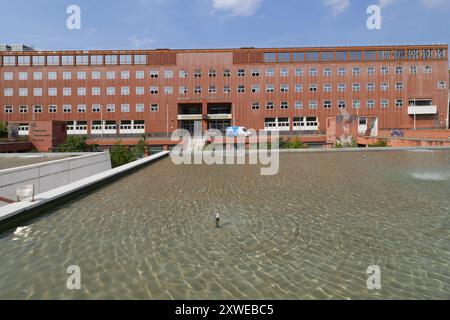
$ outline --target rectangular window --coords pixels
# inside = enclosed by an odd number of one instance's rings
[[[172,95],[173,93],[173,87],[169,86],[166,86],[164,89],[165,94],[168,95]]]
[[[397,99],[396,102],[396,107],[400,108],[403,107],[403,100],[401,99]]]
[[[57,106],[55,105],[49,105],[48,110],[49,113],[57,113]]]
[[[309,87],[309,91],[312,92],[317,92],[317,84],[310,84]]]
[[[130,55],[120,55],[120,64],[123,65],[131,65],[132,63],[132,56]]]
[[[143,87],[136,87],[136,95],[144,95],[145,93],[145,88]]]
[[[19,108],[19,113],[28,113],[28,106],[24,105],[21,105]]]
[[[28,72],[19,72],[19,80],[24,81],[28,80]]]
[[[341,92],[345,92],[346,90],[346,84],[344,83],[339,83],[338,86],[338,91]]]
[[[71,113],[71,105],[63,105],[63,113]]]
[[[200,86],[195,86],[194,89],[194,93],[197,94],[201,94],[202,92],[202,87]]]
[[[264,53],[264,62],[268,63],[272,63],[277,62],[276,59],[277,58],[276,53]]]
[[[289,69],[287,68],[284,68],[280,69],[280,76],[283,77],[288,77],[289,75]]]
[[[260,75],[260,69],[252,69],[252,77],[259,77]]]
[[[400,82],[396,83],[396,90],[398,91],[402,91],[404,88],[404,84]]]
[[[438,81],[438,89],[441,90],[446,89],[446,82],[444,81]]]
[[[324,85],[324,89],[323,87],[324,92],[331,92],[332,90],[332,84],[328,83],[327,83],[325,84]]]
[[[188,76],[188,72],[185,70],[180,70],[179,73],[179,78],[187,78]]]
[[[208,72],[208,76],[211,78],[213,78],[217,77],[217,74],[216,70],[209,70]]]
[[[274,93],[275,89],[274,85],[270,84],[266,85],[266,92],[269,93]]]
[[[432,72],[432,66],[425,66],[424,69],[424,73],[427,74],[431,74]]]
[[[114,113],[115,111],[115,104],[108,104],[106,110],[108,113]]]
[[[346,107],[346,102],[345,100],[342,100],[338,101],[338,108],[341,109],[345,109]]]
[[[45,64],[45,57],[43,56],[33,56],[32,58],[32,62],[33,66],[44,66]]]
[[[260,93],[260,85],[252,85],[252,93]]]
[[[289,85],[287,84],[282,84],[280,87],[280,89],[281,93],[285,93],[289,92]]]
[[[107,79],[109,80],[113,80],[115,79],[115,75],[116,75],[114,71],[108,71],[107,74]]]
[[[110,96],[116,95],[115,94],[115,87],[108,87],[107,90],[107,95]]]
[[[3,66],[15,66],[16,64],[16,57],[14,56],[4,56],[3,59]]]
[[[13,88],[4,88],[4,95],[5,97],[9,97],[13,96],[14,92]]]
[[[86,88],[84,87],[79,87],[77,90],[77,95],[80,96],[86,96]]]
[[[223,73],[223,76],[227,78],[227,77],[231,77],[231,70],[227,69],[225,69]]]
[[[289,103],[285,101],[284,101],[280,103],[280,109],[285,110],[287,110],[289,107]]]
[[[7,81],[12,81],[14,79],[13,72],[4,72],[3,77],[4,80]]]
[[[21,66],[30,66],[31,63],[30,56],[19,56],[18,59],[18,65]]]
[[[150,78],[155,79],[159,77],[159,71],[157,70],[153,70],[151,71],[150,72]]]
[[[298,110],[303,109],[303,102],[301,101],[295,101],[295,109],[296,109]]]
[[[291,54],[288,52],[282,52],[280,53],[279,54],[279,62],[290,62],[291,60]]]
[[[368,83],[367,86],[367,91],[375,91],[375,83]]]
[[[229,85],[225,85],[224,88],[224,94],[230,94],[231,92],[231,87]]]
[[[253,102],[252,105],[252,110],[259,110],[260,108],[260,103],[258,102]]]
[[[105,64],[108,65],[117,65],[117,56],[115,55],[106,55],[105,58]]]
[[[356,92],[360,91],[361,87],[360,83],[353,83],[352,86],[352,91]]]
[[[183,95],[188,93],[188,89],[187,86],[180,86],[179,89],[179,94],[182,94]]]
[[[368,75],[375,75],[375,67],[368,67],[367,70]]]
[[[77,112],[80,113],[86,113],[87,110],[87,106],[83,104],[81,104],[77,106]]]
[[[201,70],[196,69],[195,71],[194,69],[194,78],[200,78],[202,77],[202,73]]]
[[[275,75],[275,69],[271,68],[270,68],[266,70],[266,76],[269,77],[274,77]]]
[[[19,88],[19,96],[24,97],[28,96],[28,88]]]
[[[98,71],[93,71],[91,74],[92,81],[93,80],[100,80],[101,78],[101,73]]]
[[[74,57],[72,56],[63,56],[61,57],[62,65],[65,66],[70,66],[74,65]]]
[[[136,112],[139,113],[143,113],[145,110],[145,105],[143,104],[136,104]]]
[[[154,86],[152,87],[150,87],[150,93],[151,95],[155,95],[159,94],[159,88]]]
[[[361,75],[361,68],[357,67],[353,67],[355,68],[352,68],[352,74],[353,76],[357,76]]]
[[[159,105],[157,104],[151,104],[150,107],[150,111],[153,112],[158,112],[159,110]]]
[[[33,113],[42,113],[42,106],[40,105],[37,105],[33,106]]]
[[[4,107],[4,112],[5,114],[9,114],[13,113],[13,106],[9,105],[8,105]]]
[[[83,56],[76,56],[76,65],[80,66],[81,65],[88,65],[89,63],[89,56],[85,55],[81,55]]]
[[[389,73],[389,68],[385,66],[381,67],[381,74],[384,75],[388,75]]]
[[[172,79],[173,77],[173,71],[171,70],[165,70],[164,73],[164,78],[167,79]]]
[[[101,94],[101,88],[99,87],[93,87],[92,90],[92,95],[95,96],[100,96]]]
[[[410,74],[414,74],[413,75],[417,74],[417,66],[410,66]]]
[[[396,67],[395,72],[398,76],[399,75],[403,74],[403,67]]]
[[[48,80],[53,80],[51,81],[56,80],[57,80],[57,72],[48,72]]]
[[[359,109],[361,107],[361,103],[360,100],[353,100],[352,103],[352,108],[357,109]]]
[[[385,99],[382,99],[381,102],[381,107],[384,108],[388,108],[389,106],[389,100]]]
[[[342,68],[342,67],[338,69],[338,75],[341,76],[345,76],[347,71],[346,68]]]
[[[125,80],[130,79],[130,72],[128,71],[121,71],[121,79]]]
[[[309,70],[309,74],[310,76],[314,76],[314,77],[318,75],[318,71],[317,68],[310,68]]]
[[[91,65],[103,65],[103,56],[101,55],[93,55],[89,58],[91,58]]]
[[[301,62],[305,61],[305,54],[302,52],[294,52],[293,55],[293,61],[296,62]]]
[[[147,56],[145,55],[134,55],[134,64],[137,65],[143,65],[147,64]]]
[[[245,86],[243,85],[238,85],[238,93],[245,93]]]
[[[211,94],[215,94],[217,93],[217,89],[216,86],[209,86],[208,89],[208,93]]]
[[[130,93],[130,88],[128,87],[121,87],[121,95],[124,96],[128,96]]]
[[[244,69],[238,69],[237,74],[238,77],[245,77],[246,73],[246,70]]]
[[[332,101],[328,100],[325,100],[323,103],[324,110],[325,109],[331,109],[332,107]]]
[[[269,110],[273,110],[274,108],[274,102],[267,102],[266,105],[266,109]]]
[[[325,68],[323,71],[323,75],[327,77],[333,76],[332,75],[332,69],[330,68]]]
[[[130,105],[128,104],[121,104],[121,112],[124,113],[129,113],[130,111]]]
[[[382,85],[380,87],[382,92],[383,91],[388,91],[389,89],[389,83],[385,82],[380,84]]]
[[[72,73],[70,72],[63,72],[63,80],[71,80],[72,76]]]
[[[296,77],[302,77],[303,75],[303,69],[301,68],[296,68],[295,73]]]
[[[144,79],[145,77],[145,72],[143,71],[136,71],[135,78],[141,80],[139,79]]]
[[[40,80],[44,79],[42,77],[42,72],[34,72],[33,75],[33,79],[36,80]]]
[[[71,96],[72,89],[70,88],[63,88],[63,96]]]
[[[375,100],[367,100],[366,104],[367,108],[371,109],[375,108]]]
[[[96,104],[92,105],[92,112],[95,113],[100,113],[101,111],[101,106],[99,104]]]
[[[59,64],[59,56],[47,56],[47,65],[50,66],[59,66],[60,62]]]
[[[57,88],[48,88],[48,96],[57,96]]]
[[[310,100],[309,103],[309,109],[317,109],[318,104],[317,101],[318,100]]]
[[[40,96],[42,96],[43,93],[42,88],[34,88],[34,95],[35,97]]]
[[[301,84],[296,84],[295,87],[295,92],[298,93],[302,93],[303,91],[303,85]]]
[[[80,80],[86,80],[86,72],[77,72],[77,79]]]

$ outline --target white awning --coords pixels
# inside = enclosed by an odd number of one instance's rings
[[[438,113],[437,106],[411,106],[409,107],[408,108],[408,114],[411,115],[434,115]]]

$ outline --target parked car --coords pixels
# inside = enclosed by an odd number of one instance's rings
[[[228,127],[226,131],[226,136],[229,137],[247,137],[251,136],[251,133],[244,127],[232,126],[234,127]]]

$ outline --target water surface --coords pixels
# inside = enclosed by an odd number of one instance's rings
[[[277,176],[262,177],[258,166],[174,166],[169,159],[158,162],[36,219],[0,235],[0,298],[31,299],[333,299],[450,299],[450,152],[371,152],[364,161],[361,153],[334,153],[282,154],[280,172]],[[66,270],[69,265],[79,265],[82,273],[82,289],[77,291],[66,290]],[[380,266],[382,273],[382,290],[368,291],[366,269],[372,265]],[[215,212],[222,214],[222,229],[215,229]]]

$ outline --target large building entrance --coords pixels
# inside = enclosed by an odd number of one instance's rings
[[[232,103],[218,103],[216,104],[208,104],[208,116],[207,114],[208,122],[208,129],[215,129],[225,133],[227,128],[232,125]]]

